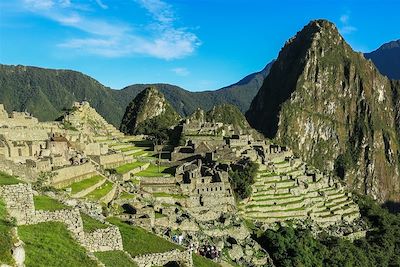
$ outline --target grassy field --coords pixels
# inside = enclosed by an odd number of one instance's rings
[[[92,186],[98,183],[105,178],[99,175],[96,176],[94,176],[88,179],[86,179],[76,183],[74,183],[70,186],[71,188],[71,193],[74,194],[75,194]]]
[[[96,266],[96,263],[87,256],[85,249],[78,244],[72,237],[70,233],[66,228],[64,224],[57,222],[47,222],[34,225],[19,226],[18,230],[20,238],[24,241],[25,245],[26,256],[25,265],[30,267],[41,266],[79,267]]]
[[[106,181],[103,185],[99,187],[86,196],[88,198],[94,200],[98,200],[105,196],[105,195],[111,191],[113,187],[113,183]]]
[[[92,232],[98,229],[103,229],[108,227],[107,225],[87,215],[83,213],[81,213],[82,223],[83,221],[83,227],[85,232]]]
[[[127,255],[121,251],[108,251],[106,252],[96,252],[95,255],[102,263],[104,263],[106,267],[138,267],[135,263],[131,261]]]
[[[16,178],[16,177],[8,175],[8,174],[1,172],[0,173],[0,186],[3,185],[9,185],[21,183],[21,181]]]
[[[132,162],[134,163],[129,163],[118,167],[115,169],[117,173],[122,174],[126,173],[136,168],[144,165],[146,163],[140,162]]]
[[[179,246],[153,234],[139,227],[131,226],[122,222],[118,219],[114,218],[110,218],[109,221],[119,227],[122,236],[124,248],[125,252],[126,251],[133,257],[144,254],[170,251],[174,249],[183,249]]]
[[[14,262],[12,256],[11,252],[12,246],[13,245],[11,232],[12,226],[8,220],[7,219],[7,213],[6,208],[4,203],[0,198],[0,266],[2,262],[3,264],[13,265]]]
[[[147,177],[158,177],[166,175],[170,176],[173,174],[174,168],[163,166],[161,166],[159,167],[153,164],[149,164],[151,165],[145,170],[135,174],[136,176]]]
[[[197,255],[198,254],[193,254],[193,265],[196,267],[220,267],[221,265],[201,256]]]
[[[34,196],[33,198],[36,211],[37,210],[45,210],[52,211],[64,209],[69,209],[69,207],[65,205],[54,199],[44,195],[40,195],[38,196]]]

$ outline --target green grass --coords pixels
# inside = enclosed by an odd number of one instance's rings
[[[83,228],[85,232],[92,232],[98,229],[103,229],[108,227],[109,226],[105,224],[87,215],[88,214],[81,213],[81,216],[83,224]]]
[[[126,251],[133,257],[140,255],[154,253],[159,253],[170,251],[174,249],[178,249],[183,250],[182,247],[166,240],[139,227],[131,226],[122,222],[116,218],[109,218],[108,221],[119,227],[122,236],[124,249]],[[193,254],[193,261],[195,267],[217,267],[221,265],[198,255]],[[121,266],[119,265],[106,265],[107,266]],[[130,266],[129,264],[124,266]]]
[[[20,183],[22,182],[15,177],[2,172],[0,172],[0,186],[3,185],[11,185]]]
[[[106,195],[111,191],[113,187],[113,183],[106,181],[103,185],[99,187],[86,196],[88,198],[94,200],[98,200],[100,199]]]
[[[124,174],[136,168],[144,165],[146,163],[142,162],[133,162],[131,163],[130,163],[120,166],[115,169],[117,173],[122,174]]]
[[[197,267],[219,267],[222,266],[217,263],[213,262],[213,261],[206,258],[193,253],[192,255],[193,261],[194,266]]]
[[[44,195],[39,195],[33,197],[35,209],[38,210],[43,210],[52,211],[65,209],[69,209],[69,207],[65,205],[54,199]]]
[[[120,194],[119,199],[130,199],[135,197],[135,195],[124,191]]]
[[[25,248],[26,256],[25,265],[30,267],[39,266],[62,266],[79,267],[96,266],[96,263],[87,256],[85,249],[74,240],[64,224],[59,222],[47,222],[34,225],[19,226],[18,231],[21,239],[25,244]]]
[[[139,151],[135,152],[129,155],[135,157],[139,157],[144,155],[148,155],[149,153],[150,152],[143,151]]]
[[[13,244],[13,239],[11,233],[12,226],[8,220],[7,219],[7,213],[5,205],[1,199],[0,200],[0,263],[9,264],[7,265],[12,265],[14,264],[14,260],[13,260],[11,251]]]
[[[71,188],[71,193],[74,194],[75,194],[92,186],[96,184],[102,180],[103,179],[105,179],[102,176],[98,175],[96,176],[94,176],[88,179],[86,179],[76,183],[74,183],[70,186]]]
[[[174,249],[181,249],[183,248],[147,231],[139,227],[131,226],[122,222],[116,218],[109,218],[108,221],[115,225],[119,227],[122,236],[124,249],[126,251],[133,257],[139,255],[153,253],[170,251]]]
[[[120,149],[121,152],[125,152],[134,150],[139,149],[137,147],[133,146],[128,146],[130,147],[125,147]]]
[[[150,164],[150,165],[147,169],[135,174],[136,176],[147,177],[158,177],[163,176],[165,175],[170,176],[173,174],[174,170],[175,169],[170,167],[164,166],[157,166],[153,164]]]
[[[129,259],[129,258],[124,252],[120,251],[108,251],[106,252],[98,252],[94,253],[97,258],[107,267],[137,267],[137,265]]]

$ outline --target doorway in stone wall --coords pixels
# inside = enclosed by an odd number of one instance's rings
[[[181,264],[180,263],[175,261],[171,261],[171,262],[166,263],[168,264],[162,265],[165,267],[181,267],[185,266]]]

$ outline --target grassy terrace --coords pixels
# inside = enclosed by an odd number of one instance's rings
[[[289,209],[285,209],[281,210],[283,209],[271,210],[266,213],[279,212],[287,212],[296,211],[305,210],[305,209],[304,205],[303,207]],[[260,211],[246,211],[247,215],[249,213],[257,213]]]
[[[96,176],[94,176],[88,179],[86,179],[76,183],[74,183],[70,186],[71,188],[71,193],[74,194],[75,194],[84,190],[98,183],[105,178],[99,175]]]
[[[35,209],[38,210],[43,210],[52,211],[65,209],[69,209],[69,207],[50,197],[43,195],[39,195],[33,197]]]
[[[74,240],[64,224],[59,222],[47,222],[34,225],[19,226],[18,230],[20,238],[24,241],[26,254],[25,265],[30,267],[35,266],[72,266],[77,267],[96,266],[97,264],[88,257],[84,248],[82,247]]]
[[[141,162],[133,162],[131,163],[130,163],[120,166],[115,169],[117,173],[122,174],[124,174],[138,167],[142,166],[147,163]]]
[[[11,233],[12,226],[8,220],[7,219],[7,213],[6,208],[4,203],[0,198],[0,265],[2,265],[1,263],[7,264],[9,265],[13,265],[14,261],[12,257],[11,250],[13,246],[13,241]]]
[[[124,192],[121,193],[119,197],[121,199],[130,199],[135,197],[135,195],[124,191]]]
[[[128,146],[130,147],[125,147],[119,150],[122,152],[126,152],[129,151],[136,150],[139,148],[135,146]]]
[[[166,252],[175,249],[183,249],[179,246],[153,234],[139,227],[131,226],[122,222],[118,219],[114,218],[109,218],[109,222],[118,226],[120,230],[122,236],[124,249],[133,257],[139,255],[153,253],[162,252]]]
[[[288,202],[282,203],[277,203],[276,205],[272,204],[252,204],[245,207],[249,208],[266,207],[270,207],[274,206],[279,207],[286,207],[287,205],[294,204],[302,203],[305,200],[303,199],[299,199],[301,200],[296,200]]]
[[[142,151],[133,152],[135,153],[130,154],[130,156],[137,157],[143,156],[144,155],[148,155],[149,153],[149,152],[141,150]]]
[[[105,252],[98,252],[94,253],[97,258],[107,267],[137,267],[137,265],[129,259],[129,258],[124,252],[120,251],[107,251]]]
[[[85,232],[92,232],[98,229],[103,229],[108,227],[107,225],[87,215],[83,213],[81,213],[82,223],[83,221],[83,227]]]
[[[106,195],[111,191],[113,187],[113,183],[106,181],[105,183],[96,189],[86,196],[88,198],[94,200],[98,200],[105,196]]]
[[[171,197],[177,199],[184,199],[188,197],[188,196],[180,194],[173,194],[162,192],[157,192],[152,194],[154,195],[152,196],[157,197]]]
[[[281,176],[278,174],[273,172],[269,172],[265,173],[267,172],[262,172],[261,175],[261,177],[268,177]]]
[[[153,164],[150,164],[150,165],[147,169],[135,174],[136,176],[147,177],[155,177],[166,176],[164,175],[170,176],[174,174],[174,168],[163,166],[157,166]]]
[[[2,172],[0,172],[0,186],[5,185],[9,185],[21,183],[20,179],[19,181],[15,176],[12,176]]]

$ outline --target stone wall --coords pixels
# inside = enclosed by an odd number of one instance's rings
[[[25,165],[21,164],[17,164],[10,160],[5,159],[5,157],[1,155],[0,156],[0,171],[1,171],[10,175],[17,176],[23,180],[32,182],[36,181],[38,174],[35,170],[26,167]]]
[[[187,267],[193,267],[192,252],[189,250],[185,251],[173,250],[168,252],[162,253],[156,253],[138,256],[133,259],[137,264],[140,267],[163,266],[168,263],[174,261],[180,263],[184,266]]]
[[[125,157],[123,153],[116,153],[112,154],[102,155],[91,156],[91,159],[104,168],[114,168],[125,163],[129,163],[134,161],[132,157]]]
[[[2,186],[0,188],[0,195],[4,200],[7,210],[11,217],[15,218],[18,225],[26,224],[35,216],[35,211],[33,199],[33,194],[32,189],[30,184],[25,184],[21,183],[21,184]]]
[[[77,182],[95,175],[97,173],[94,165],[90,162],[84,164],[72,166],[67,167],[53,171],[56,175],[52,178],[52,182],[51,183],[54,187],[59,188],[66,186],[75,182]]]
[[[115,226],[111,226],[107,228],[95,230],[94,232],[89,233],[85,233],[85,239],[84,243],[86,248],[92,252],[104,251],[117,250],[123,250],[122,237],[120,233],[119,228]]]
[[[30,184],[24,184],[20,184],[3,186],[0,187],[0,197],[3,198],[10,216],[15,217],[18,225],[27,225],[45,222],[60,222],[65,224],[67,228],[72,234],[74,238],[88,250],[92,252],[100,251],[123,250],[122,237],[117,226],[112,226],[102,229],[95,230],[94,232],[88,233],[84,232],[83,224],[79,209],[66,209],[53,211],[39,210],[35,210],[33,198],[33,191]]]

